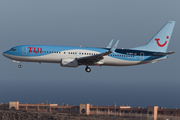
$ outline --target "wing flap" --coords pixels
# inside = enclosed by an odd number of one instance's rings
[[[111,53],[111,51],[107,51],[107,52],[95,55],[91,56],[83,57],[77,59],[79,63],[84,64],[92,63],[93,62],[97,62],[105,58],[102,57],[105,56]]]

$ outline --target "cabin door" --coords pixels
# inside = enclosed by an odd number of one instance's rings
[[[27,47],[23,47],[22,50],[22,55],[27,55]]]
[[[144,52],[141,52],[140,55],[140,61],[143,61],[144,59]]]

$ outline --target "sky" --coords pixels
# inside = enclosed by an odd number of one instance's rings
[[[117,105],[127,104],[134,107],[138,106],[142,107],[146,107],[150,105],[155,105],[170,108],[180,108],[178,99],[180,94],[179,82],[180,74],[179,54],[180,36],[179,32],[180,26],[179,6],[180,0],[153,0],[149,1],[139,0],[78,0],[33,0],[29,1],[19,0],[1,0],[0,3],[0,87],[0,102],[7,103],[10,101],[20,101],[20,103],[38,103],[45,102],[62,104],[65,103],[72,105],[77,105],[81,103],[89,103],[95,105],[112,105],[116,102]],[[77,68],[68,68],[62,67],[58,64],[42,63],[22,63],[22,68],[18,69],[18,64],[13,62],[2,55],[3,52],[15,46],[28,44],[37,45],[83,46],[86,47],[105,47],[111,39],[120,40],[118,48],[132,48],[144,45],[170,20],[176,21],[176,23],[168,49],[168,51],[175,51],[175,54],[170,55],[168,59],[151,64],[123,67],[109,67],[105,66],[99,67],[91,67],[91,73],[85,73],[85,66],[80,66]]]

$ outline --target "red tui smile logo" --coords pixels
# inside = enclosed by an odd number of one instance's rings
[[[164,44],[160,44],[159,41],[160,39],[159,38],[155,38],[156,41],[159,47],[164,47],[167,43],[167,42],[166,40]],[[165,37],[168,39],[169,39],[169,36]]]

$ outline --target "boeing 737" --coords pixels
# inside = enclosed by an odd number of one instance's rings
[[[86,66],[85,70],[90,73],[91,69],[89,66],[95,65],[104,66],[127,66],[143,64],[150,63],[154,63],[160,60],[162,60],[168,58],[169,54],[175,53],[173,52],[167,52],[167,50],[173,30],[174,29],[175,21],[170,21],[165,24],[165,25],[146,45],[129,49],[117,49],[118,44],[120,40],[117,41],[113,47],[112,46],[113,40],[108,44],[106,48],[101,48],[81,47],[61,46],[39,45],[23,45],[14,47],[9,50],[4,52],[3,55],[8,58],[12,60],[15,62],[19,63],[18,67],[21,68],[21,62],[29,62],[50,63],[58,63],[63,67],[77,67],[81,65],[85,65]]]

